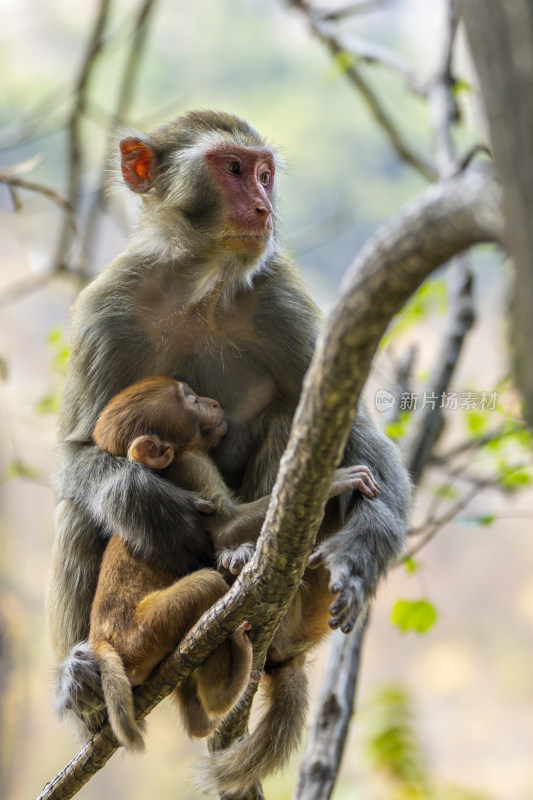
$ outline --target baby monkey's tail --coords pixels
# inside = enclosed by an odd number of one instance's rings
[[[107,641],[101,641],[91,644],[94,654],[100,668],[102,687],[107,708],[110,725],[118,741],[129,749],[139,751],[144,749],[144,742],[141,730],[135,718],[132,688],[119,653]]]
[[[56,710],[60,716],[66,716],[68,711],[74,711],[84,721],[92,706],[96,715],[102,720],[97,711],[102,708],[105,699],[109,721],[116,737],[121,744],[133,750],[141,750],[144,746],[141,730],[135,719],[132,689],[121,658],[117,651],[107,642],[103,641],[92,643],[84,641],[74,646],[70,654],[62,663],[59,668],[56,695]]]

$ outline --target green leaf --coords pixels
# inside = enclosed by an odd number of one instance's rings
[[[458,78],[454,80],[452,87],[452,94],[456,97],[463,93],[472,93],[472,87],[470,83],[466,79],[462,78]]]
[[[455,500],[458,496],[458,492],[452,485],[448,484],[440,484],[435,488],[434,492],[435,496],[440,497],[451,500]]]
[[[412,575],[417,573],[421,568],[422,564],[418,561],[415,561],[412,557],[408,557],[404,559],[403,564],[408,574]]]
[[[532,481],[531,472],[524,468],[517,469],[507,466],[501,469],[499,479],[502,487],[510,491],[515,491],[530,485]]]
[[[410,631],[420,634],[425,634],[433,627],[437,619],[437,612],[434,606],[429,601],[423,600],[412,601],[402,600],[398,600],[394,606],[391,613],[391,623],[400,629],[401,633],[406,633]]]
[[[471,517],[472,521],[477,525],[484,525],[488,527],[490,525],[496,520],[496,514],[481,514],[476,517]]]
[[[331,65],[326,74],[325,79],[328,83],[334,82],[344,75],[357,60],[357,56],[351,52],[342,51],[337,53]]]
[[[486,412],[473,409],[465,410],[463,418],[467,428],[472,437],[476,437],[486,432],[489,426],[489,418]]]
[[[46,343],[51,346],[64,341],[64,335],[62,329],[58,326],[53,326],[49,331],[46,338]]]
[[[17,460],[11,461],[8,466],[8,477],[12,478],[21,477],[30,479],[34,479],[37,477],[37,473],[35,469]]]
[[[50,393],[41,398],[35,406],[38,413],[47,414],[55,414],[59,409],[59,392]]]
[[[442,277],[426,281],[411,298],[400,314],[394,319],[380,343],[380,351],[384,349],[395,335],[402,333],[426,317],[429,313],[434,312],[442,314],[446,311],[448,303],[446,278]]]
[[[395,441],[401,439],[405,436],[409,421],[410,415],[408,411],[402,411],[396,420],[387,424],[384,429],[387,436]]]

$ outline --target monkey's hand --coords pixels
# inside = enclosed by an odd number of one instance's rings
[[[374,498],[379,494],[380,488],[369,468],[363,465],[355,465],[337,469],[333,477],[328,497],[331,498],[355,488],[368,498]]]
[[[254,554],[256,546],[252,543],[246,543],[234,548],[229,548],[221,550],[217,556],[217,566],[220,573],[227,579],[233,579],[239,575],[245,565],[250,561]]]

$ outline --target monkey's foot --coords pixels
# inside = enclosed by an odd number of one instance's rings
[[[231,637],[235,644],[246,652],[247,656],[251,658],[252,646],[248,636],[246,632],[251,629],[252,625],[249,621],[245,621],[234,631]],[[262,670],[255,669],[251,669],[249,675],[249,680],[256,683],[260,682],[263,676]]]
[[[235,577],[239,575],[244,567],[252,558],[256,549],[253,544],[243,544],[236,548],[222,550],[218,555],[217,561],[219,570],[224,574],[228,574]]]
[[[371,591],[365,591],[365,583],[361,575],[362,570],[360,565],[342,549],[338,549],[337,537],[333,536],[321,544],[311,555],[308,562],[308,567],[313,569],[323,565],[330,573],[329,591],[333,594],[338,596],[330,606],[330,615],[329,626],[334,629],[339,628],[346,634],[351,632],[356,625],[362,623],[367,611],[368,601],[375,591],[373,586]]]
[[[242,650],[251,651],[252,647],[250,640],[246,632],[251,629],[252,625],[250,621],[245,621],[234,630],[230,637],[233,643]]]

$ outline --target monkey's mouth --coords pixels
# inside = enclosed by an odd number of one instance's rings
[[[236,234],[228,235],[224,237],[227,240],[265,240],[269,238],[270,233],[266,231],[261,233]]]

